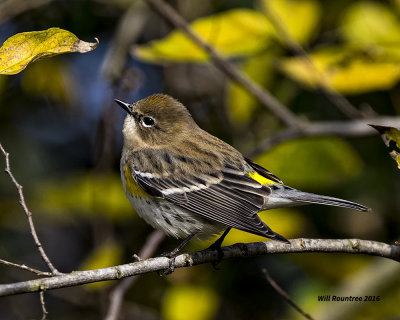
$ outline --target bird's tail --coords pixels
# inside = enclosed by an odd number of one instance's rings
[[[285,206],[293,206],[310,203],[326,205],[332,206],[343,207],[353,209],[360,211],[370,211],[370,208],[350,201],[333,197],[320,195],[311,193],[303,192],[284,185],[275,185],[272,188],[272,193],[262,209],[270,209]]]

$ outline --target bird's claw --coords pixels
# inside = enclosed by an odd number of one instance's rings
[[[219,270],[217,267],[217,266],[221,261],[224,256],[224,255],[223,251],[221,247],[221,243],[217,241],[215,242],[206,249],[209,250],[217,251],[217,259],[216,261],[212,261],[211,264],[215,270]]]
[[[163,276],[168,275],[174,272],[175,268],[175,259],[177,255],[177,252],[173,252],[176,250],[174,250],[170,252],[165,252],[160,255],[162,257],[170,258],[169,259],[169,266],[167,269],[161,270],[157,273],[161,276]]]

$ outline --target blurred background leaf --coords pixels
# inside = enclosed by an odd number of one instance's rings
[[[392,46],[400,46],[400,23],[392,8],[390,8],[385,2],[361,1],[357,1],[348,7],[341,21],[341,32],[346,41],[367,46],[369,45]]]
[[[319,1],[309,0],[261,0],[261,7],[268,17],[272,16],[278,21],[283,24],[289,35],[291,37],[303,44],[309,42],[314,35],[318,32],[319,21],[321,17],[321,7]]]
[[[203,320],[214,319],[219,303],[217,294],[210,288],[203,286],[199,286],[179,285],[181,286],[176,286],[170,289],[165,293],[162,305],[162,315],[164,319],[169,320],[186,320],[184,319]]]
[[[199,19],[192,23],[193,30],[206,40],[221,53],[226,56],[241,56],[255,53],[266,47],[273,32],[273,29],[270,23],[262,13],[256,11],[245,9],[236,9],[208,17]],[[207,61],[209,56],[200,48],[196,44],[180,31],[174,30],[164,39],[153,41],[146,45],[135,47],[135,55],[142,60],[158,63],[168,61],[182,62],[189,61]]]
[[[363,163],[358,155],[349,144],[342,140],[332,137],[306,138],[283,143],[266,153],[257,157],[256,162],[267,168],[276,175],[284,180],[285,184],[293,186],[299,189],[317,189],[323,191],[323,189],[338,183],[343,183],[357,177],[361,172]],[[312,152],[312,156],[310,158],[310,152]]]
[[[121,264],[123,260],[122,253],[122,248],[116,242],[108,240],[101,245],[96,248],[85,260],[81,265],[79,269],[82,270],[90,270],[109,267],[110,266]],[[101,282],[91,283],[84,286],[87,290],[101,290],[115,283],[114,281],[103,281]]]
[[[133,210],[123,191],[121,183],[120,176],[115,174],[74,174],[67,178],[62,179],[62,185],[59,178],[52,181],[43,182],[38,184],[37,193],[35,200],[35,207],[43,213],[48,214],[51,218],[59,220],[68,220],[74,217],[74,215],[81,215],[85,216],[90,215],[104,215],[111,220],[123,220],[132,215]]]

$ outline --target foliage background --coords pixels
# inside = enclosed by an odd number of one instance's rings
[[[23,9],[24,1],[8,0],[0,4],[0,42],[19,32],[40,30],[55,26],[71,31],[87,42],[98,36],[101,45],[92,53],[60,56],[36,62],[16,76],[0,76],[0,140],[11,154],[11,168],[24,189],[42,241],[53,262],[63,272],[107,266],[132,261],[131,255],[139,251],[152,229],[135,215],[123,193],[119,177],[119,159],[122,142],[121,131],[123,112],[113,103],[113,98],[134,101],[156,92],[169,93],[186,104],[200,126],[235,146],[245,154],[252,154],[259,142],[281,129],[282,125],[252,97],[231,83],[194,48],[178,35],[165,38],[172,29],[163,19],[139,2],[119,1],[32,1],[39,6]],[[309,313],[320,319],[345,319],[335,312],[345,310],[348,319],[393,319],[400,314],[399,266],[392,262],[370,257],[333,254],[299,254],[261,257],[255,259],[224,261],[216,271],[209,265],[179,270],[166,278],[151,274],[143,276],[128,293],[122,312],[122,318],[159,319],[295,319],[299,317],[264,280],[261,270],[265,266],[277,282]],[[359,238],[390,242],[399,238],[399,174],[379,135],[356,138],[319,137],[293,140],[259,154],[254,159],[291,186],[308,191],[341,197],[368,205],[374,212],[367,214],[329,207],[309,206],[266,212],[261,216],[273,229],[287,237],[340,238]],[[399,87],[400,5],[398,1],[271,1],[267,3],[279,13],[291,36],[301,43],[313,59],[318,70],[328,72],[325,81],[367,114],[374,110],[377,114],[394,116],[399,114]],[[229,58],[294,112],[311,121],[347,119],[318,88],[317,72],[310,72],[265,19],[267,1],[213,1],[177,0],[171,2],[188,21],[211,16],[194,26]],[[0,258],[43,268],[43,264],[35,250],[14,187],[5,174],[0,179]],[[115,283],[103,283],[94,285],[46,292],[46,305],[53,319],[96,319],[104,317],[108,304],[108,293]],[[104,72],[113,61],[106,60],[106,53],[115,45],[117,25],[132,5],[147,20],[120,74],[117,67],[110,69],[116,73]],[[0,299],[0,313],[4,319],[40,318],[41,313],[38,295],[24,295]],[[357,290],[363,295],[380,296],[380,302],[335,304],[317,301],[320,295],[352,295]],[[5,283],[27,279],[32,275],[1,265],[0,282]],[[226,243],[260,241],[261,238],[235,231],[227,239]],[[176,247],[177,240],[167,239],[157,253]],[[21,12],[4,10],[12,2]],[[191,250],[203,248],[209,244],[192,244]]]

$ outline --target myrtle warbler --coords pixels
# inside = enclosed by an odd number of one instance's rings
[[[350,201],[303,192],[287,186],[273,174],[244,156],[233,147],[201,129],[194,121],[185,106],[170,96],[161,94],[156,94],[131,104],[115,100],[127,113],[123,128],[124,143],[121,161],[121,173],[123,186],[126,194],[135,210],[147,223],[171,236],[189,239],[195,235],[198,237],[215,235],[226,229],[219,244],[230,229],[235,228],[271,239],[288,242],[285,238],[270,229],[257,215],[259,211],[282,207],[313,203],[350,208],[362,211],[369,211],[367,207]]]

